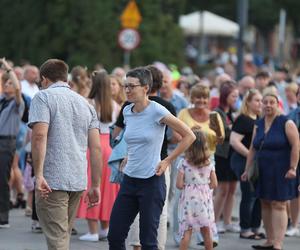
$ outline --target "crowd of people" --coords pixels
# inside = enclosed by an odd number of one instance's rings
[[[218,67],[202,77],[196,76],[190,68],[173,78],[172,68],[160,62],[126,71],[121,67],[117,67],[110,73],[102,67],[92,71],[83,66],[75,66],[70,71],[66,62],[56,59],[49,59],[39,68],[32,65],[16,66],[2,58],[0,73],[0,228],[9,228],[9,209],[25,208],[25,215],[32,218],[32,233],[44,232],[49,249],[69,249],[70,234],[78,234],[72,223],[77,218],[86,219],[89,231],[79,236],[79,240],[95,242],[108,239],[109,250],[126,249],[124,240],[134,249],[165,249],[168,228],[172,231],[174,242],[181,250],[188,249],[193,232],[197,243],[209,250],[221,245],[220,235],[227,232],[238,233],[240,238],[256,241],[265,240],[262,244],[253,243],[252,249],[282,249],[284,237],[300,236],[299,226],[300,204],[299,191],[300,180],[299,172],[300,86],[298,74],[284,67],[275,69],[262,65],[235,82],[235,72]],[[238,223],[233,221],[233,210],[238,186],[241,192]],[[259,176],[255,183],[251,181],[253,167],[257,170]]]

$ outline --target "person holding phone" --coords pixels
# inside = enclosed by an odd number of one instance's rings
[[[191,88],[190,95],[190,100],[193,105],[191,108],[187,108],[180,111],[178,118],[191,128],[195,126],[200,126],[201,130],[205,134],[210,155],[210,161],[213,167],[213,171],[215,171],[215,162],[214,155],[217,145],[223,142],[224,138],[224,129],[222,121],[220,116],[218,113],[210,111],[209,106],[210,92],[209,87],[201,84],[197,84]],[[174,209],[173,220],[174,218],[174,230],[173,228],[175,242],[177,243],[178,239],[178,220],[177,209]],[[218,245],[218,236],[216,233],[213,237],[214,246]],[[197,234],[197,241],[199,244],[203,244],[203,240],[200,234]],[[177,191],[175,206],[178,204],[179,196]]]

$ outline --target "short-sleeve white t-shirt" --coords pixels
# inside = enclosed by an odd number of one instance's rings
[[[134,104],[127,105],[123,110],[125,129],[124,138],[128,147],[128,160],[124,170],[125,174],[131,177],[145,179],[151,177],[155,174],[157,166],[161,159],[160,154],[164,136],[166,124],[159,122],[165,117],[171,113],[163,106],[151,100],[149,104],[142,112],[136,113],[132,111]]]

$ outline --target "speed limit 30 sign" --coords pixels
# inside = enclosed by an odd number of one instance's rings
[[[135,29],[129,28],[125,28],[120,31],[118,35],[118,40],[119,46],[123,49],[127,51],[130,51],[134,49],[139,46],[140,40],[140,36],[139,32]]]

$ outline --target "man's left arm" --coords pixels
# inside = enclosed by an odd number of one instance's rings
[[[88,191],[88,202],[89,202],[88,206],[90,207],[94,206],[100,202],[101,195],[99,189],[103,164],[102,163],[101,145],[100,141],[99,130],[95,128],[94,129],[90,129],[88,133],[88,145],[90,152],[91,177],[92,181],[90,189]]]
[[[33,124],[32,131],[32,155],[34,171],[36,179],[36,190],[40,193],[43,198],[47,198],[48,197],[48,193],[52,191],[48,184],[43,175],[43,169],[45,158],[47,146],[47,137],[49,125],[46,123],[40,122]]]

